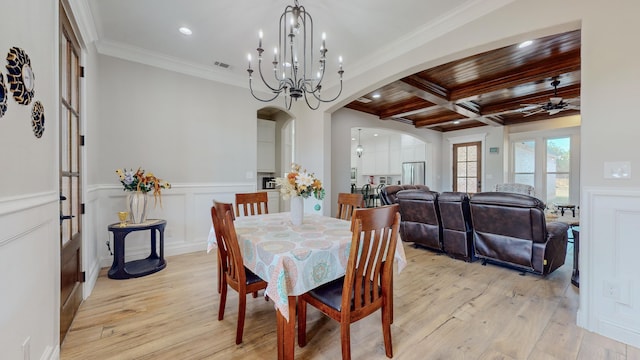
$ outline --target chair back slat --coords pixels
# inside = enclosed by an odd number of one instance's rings
[[[244,268],[244,264],[235,229],[233,215],[231,211],[227,211],[224,218],[223,223],[224,230],[230,257],[230,270],[229,276],[239,284],[246,284],[246,274]]]
[[[379,305],[391,285],[391,272],[393,268],[393,258],[397,241],[400,218],[397,204],[375,208],[358,209],[353,213],[352,226],[353,232],[350,253],[345,278],[343,290],[342,309],[354,312],[367,312],[366,308]]]
[[[211,209],[212,217],[214,221],[214,227],[217,237],[219,250],[224,248],[227,260],[222,262],[224,272],[227,277],[227,281],[232,288],[237,289],[239,284],[244,284],[246,281],[246,275],[244,269],[244,265],[237,238],[233,222],[234,218],[233,211],[230,204],[219,203],[215,203]]]
[[[218,252],[218,260],[221,267],[223,273],[226,273],[229,263],[229,258],[228,249],[226,245],[226,241],[224,239],[224,232],[222,226],[222,218],[227,211],[233,209],[232,204],[213,201],[214,204],[211,209],[211,214],[214,231],[216,235]]]
[[[364,198],[362,194],[352,193],[338,193],[338,211],[336,217],[339,219],[347,220],[351,220],[353,212],[356,209],[364,207]]]
[[[236,205],[236,216],[248,216],[264,214],[268,214],[268,196],[267,192],[256,192],[254,193],[239,193],[235,195]]]

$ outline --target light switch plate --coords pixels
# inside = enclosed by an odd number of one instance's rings
[[[604,162],[604,179],[631,179],[631,165],[630,161],[617,161],[613,162]]]

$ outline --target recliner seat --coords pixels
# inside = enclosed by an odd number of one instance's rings
[[[542,275],[547,275],[564,264],[568,237],[567,233],[568,225],[557,222],[546,223],[544,211],[545,205],[542,201],[534,197],[522,194],[498,192],[484,192],[473,195],[470,200],[471,217],[473,225],[473,239],[476,256],[487,261],[499,263]]]

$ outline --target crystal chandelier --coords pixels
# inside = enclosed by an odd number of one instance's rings
[[[361,144],[360,139],[360,135],[361,129],[358,129],[359,132],[358,137],[358,144],[356,148],[356,153],[359,158],[362,157],[364,150],[363,146]]]
[[[259,41],[257,51],[258,61],[257,67],[260,78],[269,91],[274,94],[272,98],[262,99],[254,93],[252,82],[251,54],[248,58],[249,64],[248,69],[250,90],[253,97],[262,102],[269,102],[275,100],[279,95],[283,94],[286,109],[290,109],[293,101],[303,97],[308,107],[314,110],[318,108],[321,102],[331,102],[337,99],[342,91],[342,76],[344,72],[342,68],[342,57],[339,57],[339,67],[338,72],[340,83],[339,93],[331,99],[323,99],[321,95],[322,83],[326,68],[326,57],[327,49],[325,45],[325,33],[322,34],[322,43],[320,47],[318,63],[314,65],[313,51],[314,47],[313,30],[313,21],[310,14],[304,8],[298,4],[298,0],[294,0],[294,6],[287,6],[280,17],[279,32],[279,45],[274,48],[273,61],[273,73],[274,79],[268,82],[265,78],[262,69],[263,54],[262,41],[263,33],[259,31]]]

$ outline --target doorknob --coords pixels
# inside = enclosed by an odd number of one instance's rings
[[[62,222],[65,220],[69,220],[75,217],[75,215],[63,215],[62,213],[62,209],[60,209],[60,225],[62,225]],[[67,200],[67,198],[63,195],[61,193],[59,198],[61,202]]]
[[[75,215],[63,215],[61,212],[60,217],[60,223],[62,226],[62,222],[65,220],[69,220],[75,217]]]

